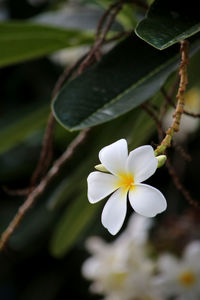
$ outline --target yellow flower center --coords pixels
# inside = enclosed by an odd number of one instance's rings
[[[191,286],[196,282],[196,278],[194,273],[191,271],[186,271],[182,273],[179,277],[179,279],[180,283],[186,287],[190,287]]]
[[[111,288],[118,289],[122,288],[126,279],[128,274],[126,272],[123,272],[119,273],[112,273],[110,274],[110,278],[107,278],[107,282]]]
[[[128,173],[123,173],[125,174],[121,174],[117,175],[119,176],[119,181],[117,183],[117,188],[121,188],[120,187],[127,191],[128,190],[133,189],[134,187],[134,179],[132,174]]]

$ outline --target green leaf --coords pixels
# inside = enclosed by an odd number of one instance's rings
[[[56,118],[66,129],[73,130],[77,130],[93,126],[114,119],[136,107],[153,95],[163,84],[172,71],[174,71],[178,65],[179,59],[179,47],[175,46],[165,51],[161,52],[153,48],[134,35],[123,41],[107,54],[103,58],[100,62],[64,86],[52,103],[52,108]],[[190,55],[194,54],[200,47],[200,38],[191,42],[190,49]]]
[[[95,213],[99,207],[99,205],[91,205],[87,200],[85,196],[85,191],[68,207],[66,209],[55,229],[52,238],[50,247],[50,251],[53,256],[58,257],[62,257],[70,249],[77,238],[85,229],[89,224],[94,216]]]
[[[141,38],[151,45],[161,50],[166,48],[170,46],[199,32],[200,28],[200,22],[199,5],[198,1],[192,0],[193,1],[169,0],[165,1],[161,0],[155,0],[148,12],[146,18],[141,21],[138,25],[136,29],[136,34]]]
[[[6,151],[7,151],[13,147],[16,146],[35,132],[44,127],[47,121],[49,113],[49,109],[48,105],[42,105],[44,106],[39,105],[41,106],[39,107],[32,106],[29,112],[22,111],[20,115],[6,126],[2,127],[0,131],[0,141],[1,139],[0,148],[0,155]]]
[[[70,47],[91,43],[92,39],[91,34],[71,29],[65,29],[61,28],[42,25],[37,24],[28,22],[0,22],[0,67],[5,66],[12,64],[39,57],[49,54],[57,50],[65,48]]]

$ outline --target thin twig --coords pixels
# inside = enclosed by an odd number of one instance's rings
[[[100,19],[100,26],[98,26],[98,34],[96,35],[96,39],[94,44],[87,56],[81,64],[78,70],[78,74],[81,74],[86,67],[90,64],[91,60],[95,57],[95,53],[98,52],[100,47],[101,47],[105,40],[106,36],[112,25],[114,21],[116,16],[121,9],[123,4],[123,2],[122,0],[118,2],[117,2],[109,7],[109,13],[112,9],[114,10],[112,14],[108,14],[109,19],[104,29],[101,38],[100,35],[101,29],[104,22],[105,22],[104,17],[102,21],[102,19]],[[106,16],[107,18],[107,14],[105,14]]]
[[[168,156],[166,163],[166,164],[168,171],[171,176],[175,186],[180,191],[188,202],[192,205],[196,207],[199,207],[199,204],[194,200],[192,198],[188,190],[182,185],[180,180],[177,174],[175,169],[171,163],[169,158]],[[141,104],[142,108],[150,115],[156,124],[157,125],[158,137],[160,142],[161,142],[164,136],[164,129],[163,131],[161,122],[155,113],[156,112],[153,112],[147,104]],[[185,152],[179,145],[174,145],[175,149],[180,153],[183,158],[190,161],[191,159],[191,157],[187,154]]]
[[[96,31],[95,40],[96,41],[98,41],[100,37],[103,26],[105,24],[106,20],[110,13],[115,7],[119,5],[120,1],[113,3],[107,8],[105,12],[101,17],[98,23]]]
[[[190,154],[186,153],[186,151],[179,145],[178,145],[174,142],[173,141],[173,146],[178,153],[179,151],[179,153],[186,161],[191,162],[192,158],[191,158]]]
[[[192,205],[196,207],[200,208],[198,203],[194,200],[192,198],[188,190],[182,185],[180,180],[177,174],[175,169],[171,163],[169,158],[168,156],[166,163],[167,168],[169,173],[171,176],[175,186],[182,194],[187,201]],[[158,137],[160,142],[161,142],[164,136],[164,130],[163,130],[161,121],[158,117],[155,112],[150,109],[153,107],[149,106],[149,103],[145,103],[141,105],[144,110],[150,115],[156,124],[157,125]],[[191,157],[186,153],[182,147],[173,143],[174,148],[178,151],[185,160],[190,161],[191,161]]]
[[[53,140],[55,124],[55,120],[53,115],[51,111],[49,117],[43,142],[42,150],[40,156],[37,166],[32,176],[30,186],[30,191],[32,190],[40,176],[44,175],[48,169],[53,156]],[[52,92],[52,99],[56,96],[65,81],[70,78],[73,74],[73,73],[79,65],[86,55],[85,55],[80,58],[74,63],[71,66],[67,67],[58,79]]]
[[[30,190],[30,188],[18,189],[10,189],[6,186],[2,186],[2,190],[7,194],[11,196],[27,196],[29,194]]]
[[[52,113],[50,113],[45,133],[41,152],[39,160],[31,178],[29,187],[24,189],[10,189],[7,187],[2,187],[5,192],[10,195],[15,196],[25,196],[29,194],[33,189],[38,180],[39,179],[45,174],[49,167],[53,156],[53,141],[55,122],[54,117]],[[85,54],[80,58],[73,64],[65,69],[63,73],[61,75],[56,82],[56,83],[52,92],[52,99],[55,97],[65,81],[69,79],[73,74],[87,54]]]
[[[169,157],[166,162],[166,165],[168,169],[168,171],[171,176],[173,180],[174,184],[176,187],[182,194],[187,201],[193,206],[199,209],[200,209],[200,204],[194,200],[192,198],[188,190],[186,190],[184,186],[181,183],[179,178],[176,173],[176,171],[169,159]]]
[[[1,237],[0,244],[0,251],[4,248],[8,240],[15,230],[18,227],[27,211],[28,211],[36,200],[44,191],[46,187],[59,172],[60,170],[67,161],[72,158],[73,155],[78,148],[86,139],[88,135],[89,129],[85,129],[87,130],[82,131],[72,142],[68,147],[64,153],[57,159],[52,167],[46,175],[35,189],[31,192],[26,200],[19,208],[17,213],[7,228],[3,233]]]
[[[150,106],[150,102],[148,103],[143,103],[141,106],[154,121],[155,122],[157,127],[158,135],[159,142],[161,142],[163,138],[165,133],[162,127],[162,123],[160,119],[157,115],[155,111],[152,111],[152,106]],[[173,147],[174,147],[176,151],[178,151],[181,156],[187,161],[191,161],[191,156],[187,153],[185,151],[180,145],[177,145],[174,141],[173,143]]]
[[[176,97],[178,99],[175,112],[173,116],[173,121],[171,125],[167,131],[166,134],[165,138],[162,140],[161,144],[157,147],[155,151],[155,155],[157,156],[164,153],[167,148],[170,147],[172,139],[174,133],[179,131],[179,127],[184,108],[184,102],[186,86],[188,82],[187,77],[188,54],[188,42],[185,40],[180,42],[181,48],[180,46],[181,58],[181,62],[179,70],[180,81],[179,84],[178,92]]]
[[[140,106],[147,112],[147,114],[151,116],[151,117],[154,121],[156,123],[159,137],[160,140],[162,140],[164,134],[164,130],[163,130],[161,122],[158,117],[155,113],[155,112],[150,109],[149,104],[151,103],[144,103]]]
[[[36,168],[31,178],[30,185],[30,191],[32,190],[40,176],[41,176],[45,173],[48,168],[53,156],[53,139],[55,123],[53,114],[51,112],[50,114],[43,141],[42,149],[38,163]],[[46,168],[44,168],[44,166],[45,164]]]
[[[45,165],[47,170],[52,157],[53,153],[52,149],[53,137],[55,122],[53,114],[51,112],[49,119],[43,142],[42,150],[38,164],[34,173],[31,179],[31,183],[30,190],[32,189],[40,175],[41,172],[45,173],[44,167]],[[53,90],[52,95],[52,100],[56,96],[61,87],[66,80],[71,77],[75,69],[79,66],[82,61],[86,63],[79,69],[79,73],[85,69],[87,65],[87,61],[89,53],[82,57],[72,65],[66,69],[58,79]],[[99,48],[102,43],[103,43],[108,31],[112,24],[116,15],[121,7],[121,0],[119,2],[112,4],[100,20],[99,24],[97,28],[97,32],[96,37],[100,34],[102,25],[105,21],[106,17],[108,16],[112,9],[116,7],[116,9],[112,15],[103,33],[103,37],[97,43]],[[98,60],[98,52],[96,48],[96,52],[92,54],[96,54]]]
[[[7,228],[3,233],[0,240],[0,251],[3,250],[8,241],[10,237],[21,222],[24,216],[27,212],[32,206],[39,196],[43,193],[47,186],[58,173],[64,164],[72,157],[74,153],[79,147],[86,139],[90,129],[86,129],[79,133],[79,134],[72,142],[68,147],[61,157],[56,160],[53,165],[45,176],[36,187],[32,190],[23,204],[19,208],[17,213],[10,223]],[[74,68],[76,69],[79,65],[79,68],[76,74],[80,74],[90,65],[93,58],[96,59],[96,55],[100,49],[100,47],[103,43],[110,28],[117,14],[121,8],[123,0],[117,3],[116,8],[113,13],[110,17],[101,37],[95,44],[93,48],[90,50],[85,59],[81,58],[78,62],[73,65],[71,69],[66,69],[62,76],[58,80],[52,93],[54,98],[65,80],[70,77],[74,72]],[[44,145],[46,150],[46,144]],[[45,156],[42,153],[41,156]]]

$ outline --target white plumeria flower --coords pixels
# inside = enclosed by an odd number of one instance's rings
[[[87,247],[92,256],[85,261],[82,267],[82,272],[85,277],[93,282],[90,288],[92,292],[101,294],[105,296],[104,300],[155,300],[160,299],[157,296],[152,280],[155,266],[153,261],[147,256],[147,242],[148,232],[150,225],[150,220],[139,215],[134,214],[130,219],[127,229],[115,240],[111,243],[107,243],[97,237],[92,237],[87,240]],[[139,235],[141,232],[142,238]]]
[[[161,256],[158,262],[158,269],[160,272],[157,279],[155,280],[155,284],[162,294],[166,297],[175,297],[179,300],[200,300],[200,241],[194,241],[188,245],[184,251],[182,259],[178,259],[172,255],[168,254],[165,254]]]
[[[158,162],[154,154],[153,148],[148,145],[139,147],[132,151],[128,154],[128,149],[126,139],[121,139],[116,142],[103,148],[99,153],[99,158],[102,164],[111,174],[96,171],[89,174],[88,179],[88,198],[91,203],[95,203],[113,193],[104,207],[102,214],[102,224],[107,228],[110,233],[114,235],[119,231],[123,224],[126,215],[127,207],[127,194],[131,205],[136,212],[146,217],[153,217],[165,210],[167,205],[166,200],[161,192],[153,187],[141,183],[154,174],[157,168]]]

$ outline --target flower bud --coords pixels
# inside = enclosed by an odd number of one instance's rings
[[[108,170],[101,164],[99,164],[94,167],[94,168],[99,171],[104,172],[108,172]]]
[[[167,157],[166,155],[160,155],[156,157],[158,161],[158,165],[157,168],[159,168],[163,166],[165,164]]]

